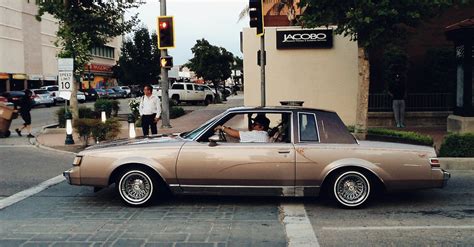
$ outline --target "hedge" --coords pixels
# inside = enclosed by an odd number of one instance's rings
[[[422,145],[433,146],[433,141],[432,137],[418,133],[409,131],[403,131],[387,129],[379,128],[369,128],[367,132],[369,140],[371,136],[381,136],[386,137],[393,138],[393,141],[404,143],[415,144]]]
[[[465,134],[451,134],[445,137],[441,145],[439,153],[439,157],[474,157],[474,133],[469,133]]]

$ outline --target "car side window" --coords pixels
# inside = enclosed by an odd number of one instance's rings
[[[172,89],[179,90],[184,90],[184,85],[182,84],[174,84],[172,87]]]
[[[299,113],[298,115],[299,129],[299,138],[301,142],[319,142],[318,132],[316,124],[316,119],[315,114],[309,113]]]
[[[193,85],[191,84],[186,84],[186,89],[189,90],[193,90]]]
[[[356,140],[348,130],[346,126],[337,114],[332,112],[319,111],[321,112],[317,112],[317,120],[320,137],[322,143],[331,143],[350,144],[354,144],[358,142]]]

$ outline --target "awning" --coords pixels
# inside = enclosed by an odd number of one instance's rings
[[[43,79],[43,75],[37,74],[32,74],[28,76],[28,80],[41,80]]]
[[[13,79],[19,80],[23,80],[27,79],[27,78],[26,74],[13,74]]]
[[[56,81],[57,80],[57,76],[44,76],[44,80],[51,81]]]

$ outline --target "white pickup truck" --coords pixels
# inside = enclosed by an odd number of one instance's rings
[[[211,90],[206,90],[205,86],[199,84],[191,83],[174,83],[169,90],[169,96],[177,105],[181,102],[199,103],[203,102],[206,106],[214,101],[214,94]],[[161,88],[158,92],[158,96],[161,97]]]

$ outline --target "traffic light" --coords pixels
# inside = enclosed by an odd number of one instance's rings
[[[165,57],[161,57],[160,60],[160,65],[161,67],[169,69],[173,67],[173,58],[171,56],[167,56]]]
[[[257,36],[260,36],[264,34],[264,24],[263,9],[263,5],[262,0],[249,0],[249,7],[250,27],[254,27],[257,28],[257,33],[256,31]]]
[[[159,49],[175,48],[174,41],[174,32],[173,17],[171,16],[159,16],[158,19],[158,45]]]

